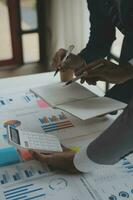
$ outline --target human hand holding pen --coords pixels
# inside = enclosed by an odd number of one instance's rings
[[[84,71],[78,76],[67,82],[66,85],[68,85],[80,79],[82,79],[80,80],[84,79],[88,77],[88,73],[87,70],[85,70],[87,67],[88,66],[84,67],[84,70],[86,71]],[[99,68],[103,66],[103,63],[99,63],[99,64],[92,68],[91,71]]]
[[[67,49],[66,54],[61,61],[61,63],[58,67],[55,72],[54,77],[58,72],[58,70],[59,72],[61,68],[60,67],[61,64],[63,65],[66,60],[71,53],[74,48],[74,45],[70,45],[68,48],[68,51]]]
[[[120,66],[113,63],[109,61],[104,59],[100,59],[100,60],[93,62],[87,65],[79,70],[75,73],[76,76],[81,78],[81,83],[84,83],[85,80],[88,84],[96,84],[97,81],[105,81],[109,83],[120,84],[128,80],[133,77],[133,69],[131,69],[131,66]],[[82,75],[83,73],[83,77]],[[68,83],[67,84],[68,86]]]
[[[93,62],[88,65],[87,64],[83,67],[79,69],[75,72],[76,77],[73,79],[67,82],[66,85],[68,85],[80,79],[81,79],[81,84],[83,79],[84,80],[83,83],[88,76],[88,71],[91,72],[89,71],[95,70],[101,68],[104,64],[100,58],[100,60]],[[91,81],[91,84],[95,84],[95,82],[93,81]]]
[[[67,50],[63,49],[59,49],[56,53],[54,57],[52,62],[52,66],[56,67],[58,70],[58,67],[60,71],[65,71],[69,69],[73,70],[74,71],[82,66],[84,66],[82,65],[86,62],[78,55],[77,55],[70,53],[68,57],[67,55],[67,60],[66,58],[65,62],[62,62],[64,57],[66,56]]]

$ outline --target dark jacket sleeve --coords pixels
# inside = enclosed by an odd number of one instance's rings
[[[133,99],[132,99],[129,104],[123,112],[107,130],[105,130],[103,134],[102,134],[88,146],[87,153],[89,158],[95,162],[101,164],[114,164],[120,160],[121,158],[130,153],[133,152]]]
[[[115,39],[115,28],[112,24],[110,20],[107,16],[102,13],[102,11],[101,7],[103,7],[103,5],[101,5],[101,2],[96,0],[88,0],[88,8],[90,12],[90,21],[91,25],[90,30],[90,35],[88,43],[86,46],[86,48],[81,51],[79,55],[88,63],[97,59],[106,57],[109,53],[112,43]]]

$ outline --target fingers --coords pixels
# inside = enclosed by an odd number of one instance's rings
[[[81,82],[82,85],[85,81],[89,84],[92,85],[96,85],[96,82],[99,81],[107,81],[106,73],[102,72],[104,71],[97,70],[93,70],[95,71],[87,72],[86,71],[86,75],[82,77],[80,82]]]
[[[66,54],[66,50],[64,49],[59,49],[56,53],[52,61],[52,66],[57,67],[55,68],[60,68],[60,65],[62,60],[65,56]]]
[[[52,159],[52,154],[45,154],[41,153],[38,151],[32,151],[32,153],[33,157],[41,162],[47,162],[45,163],[49,164],[51,157]]]
[[[90,78],[84,77],[83,78],[82,77],[80,82],[82,85],[85,81],[86,82],[90,85],[96,85],[96,83],[98,79],[93,77],[94,78]]]
[[[104,60],[103,59],[99,59],[99,60],[93,62],[87,65],[83,65],[85,66],[81,68],[76,70],[75,73],[76,77],[77,76],[81,75],[84,71],[90,71],[95,67],[101,64],[102,65],[104,65]]]
[[[81,67],[83,63],[83,59],[82,61],[81,57],[79,57],[79,56],[74,54],[70,54],[65,61],[61,63],[61,70],[65,70],[64,71],[68,69],[76,70],[74,69]]]

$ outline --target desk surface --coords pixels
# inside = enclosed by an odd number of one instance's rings
[[[11,93],[14,91],[21,91],[23,90],[32,88],[37,86],[46,85],[51,83],[55,83],[59,82],[59,75],[58,75],[55,77],[53,77],[54,72],[49,72],[51,73],[44,73],[33,75],[21,76],[17,77],[0,79],[0,90],[3,95],[4,91],[6,93]],[[55,175],[56,179],[62,182],[63,179],[64,181],[64,177],[65,176],[66,181],[68,178],[68,180],[71,184],[67,193],[67,195],[65,195],[64,191],[58,191],[60,192],[58,197],[61,197],[61,195],[66,197],[66,200],[69,192],[72,196],[75,191],[75,188],[73,192],[73,186],[74,186],[78,183],[79,184],[80,179],[76,179],[76,183],[75,181],[73,185],[73,180],[73,178],[71,182],[71,176],[69,176],[64,175],[64,176],[62,174],[60,179],[60,173],[59,175]],[[85,135],[84,138],[82,135],[82,143],[86,145],[87,144],[93,140],[99,133],[99,132],[92,135]],[[81,137],[77,137],[76,141],[75,138],[68,140],[63,144],[69,144],[71,147],[74,143],[75,146],[80,146],[81,142]],[[90,86],[86,84],[83,85],[93,92],[100,96],[104,95],[103,94],[103,93],[98,87],[94,86]],[[45,181],[44,179],[39,180],[40,182],[33,182],[31,183],[38,184],[39,184],[39,188],[41,183],[42,183],[43,187],[45,186],[45,191],[46,189],[47,183],[52,182],[50,181],[54,179],[51,177],[46,177]],[[100,120],[98,119],[98,124],[100,125],[100,129],[103,131],[103,129],[109,125],[108,123],[111,123],[107,120],[108,121],[103,120],[103,123],[101,120],[101,126],[100,124]],[[92,197],[88,192],[85,199],[93,199]],[[91,123],[91,127],[92,125],[95,129],[96,127],[96,123]],[[86,194],[87,190],[85,190],[85,194],[79,194],[79,196],[82,196]],[[80,192],[80,189],[81,189],[79,186],[79,191],[77,188],[77,192]],[[54,199],[59,199],[61,198],[56,198],[54,194]],[[88,141],[88,136],[89,136],[89,140]],[[76,199],[78,198],[74,198],[72,199]],[[89,179],[90,181],[90,176]],[[11,188],[13,187],[12,185]],[[82,192],[83,192],[82,190],[81,191]]]
[[[14,77],[10,78],[6,78],[0,79],[0,90],[2,95],[6,94],[10,94],[22,91],[26,89],[27,90],[28,90],[37,86],[46,85],[52,83],[56,83],[60,81],[59,75],[58,73],[56,77],[54,77],[54,72],[50,72],[46,73],[43,73],[30,75]],[[93,92],[100,96],[103,96],[103,92],[96,86],[91,86],[87,84],[84,84],[84,86]],[[102,127],[102,131],[107,127],[108,127],[111,122],[112,124],[112,118],[111,120],[103,122]],[[81,137],[80,140],[78,138],[76,144],[78,141],[78,144],[81,143]],[[67,146],[69,142],[70,144],[70,140],[65,142]],[[86,136],[84,139],[84,142],[87,141]],[[91,125],[95,128],[96,127],[96,123],[94,127],[94,125]],[[96,134],[94,138],[98,135]],[[101,133],[101,129],[100,127],[100,131]],[[71,141],[72,143],[74,142],[72,141]]]
[[[32,88],[36,86],[46,85],[52,83],[56,83],[60,81],[59,77],[59,73],[55,78],[54,76],[54,72],[50,72],[46,73],[43,73],[30,75],[14,77],[10,78],[6,78],[0,79],[0,88],[1,92],[8,92],[13,90],[17,91],[17,90],[19,91],[24,89],[28,89],[32,87]],[[104,95],[103,94],[103,93],[98,87],[94,86],[89,86],[88,84],[84,84],[85,88],[86,87],[100,96]]]

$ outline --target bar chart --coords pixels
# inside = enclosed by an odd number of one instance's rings
[[[0,171],[0,185],[3,186],[8,185],[12,183],[17,183],[18,181],[22,181],[27,180],[32,178],[36,178],[46,174],[49,170],[47,166],[42,166],[39,162],[32,160],[34,161],[29,161],[24,163],[18,164],[13,165],[5,167],[2,167]]]
[[[59,111],[58,110],[58,114],[57,112],[51,115],[52,116],[47,116],[47,115],[41,118],[39,118],[39,120],[41,124],[42,129],[47,133],[54,131],[59,131],[57,130],[68,128],[73,127],[73,124],[72,123],[63,112]]]
[[[25,200],[38,199],[38,200],[45,196],[46,196],[46,195],[43,188],[41,187],[36,187],[33,183],[31,184],[25,184],[18,187],[15,187],[11,189],[7,190],[4,191],[4,195],[6,200],[18,200],[22,199]]]
[[[89,185],[85,185],[88,183],[82,179],[81,176],[69,176],[71,175],[56,172],[54,173],[50,173],[44,176],[40,176],[40,177],[25,181],[20,182],[15,184],[10,184],[7,186],[3,186],[1,191],[1,195],[0,197],[3,197],[2,200],[33,200],[31,199],[40,200],[45,200],[43,199],[50,200],[82,200],[80,199],[89,200],[96,200],[95,196],[93,195],[93,191],[90,193]],[[115,199],[111,199],[109,200],[113,200]]]
[[[125,172],[129,174],[129,175],[133,175],[133,162],[130,161],[126,158],[124,158],[121,162],[123,168]]]

